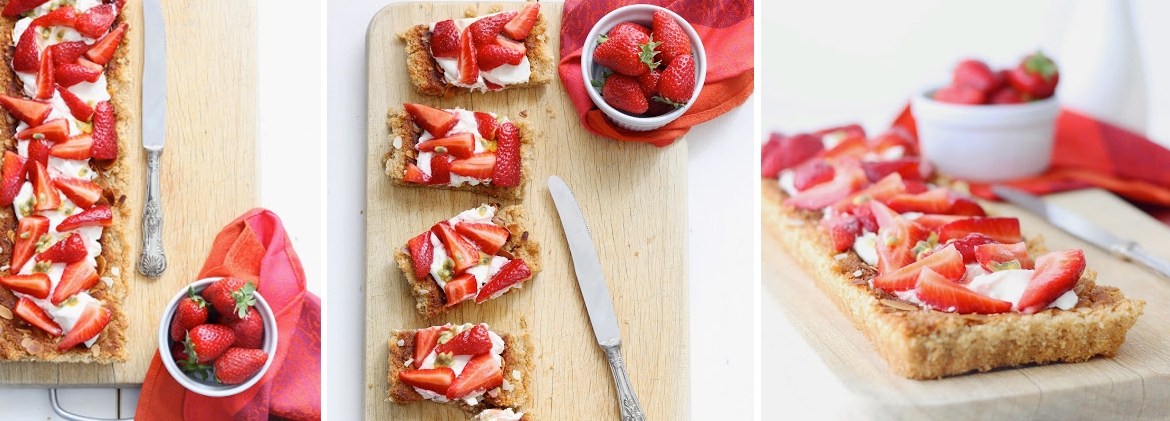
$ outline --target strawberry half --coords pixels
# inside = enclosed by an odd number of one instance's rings
[[[93,45],[89,50],[85,52],[85,56],[94,63],[101,65],[107,64],[113,57],[121,41],[128,26],[128,23],[123,23],[112,31],[108,33],[96,42]]]
[[[884,273],[872,279],[874,287],[883,289],[890,292],[915,289],[920,273],[927,268],[949,281],[954,282],[962,278],[966,270],[961,254],[952,246],[947,246],[940,251],[932,254],[921,260],[912,263],[890,273]]]
[[[62,335],[63,331],[59,325],[41,308],[32,301],[26,297],[21,297],[15,306],[11,311],[18,317],[31,325],[36,327],[54,337],[58,337]]]
[[[477,20],[468,26],[466,31],[470,33],[471,39],[475,46],[479,46],[491,44],[502,31],[507,23],[517,16],[517,11],[507,11],[486,16]]]
[[[1009,312],[1013,303],[985,296],[970,290],[948,279],[928,268],[923,268],[918,278],[915,290],[919,300],[939,311],[967,314],[971,313],[986,314],[992,314]]]
[[[943,188],[935,188],[924,193],[916,194],[899,194],[885,201],[888,206],[895,211],[900,213],[913,212],[919,212],[927,214],[948,214],[951,208],[950,195],[947,189]]]
[[[489,223],[479,223],[463,222],[455,226],[455,231],[471,242],[483,252],[489,255],[495,255],[504,244],[510,236],[510,232],[505,228]]]
[[[484,353],[471,358],[465,366],[460,376],[456,378],[447,390],[445,396],[452,400],[495,388],[501,386],[503,382],[502,368],[491,353]]]
[[[5,150],[3,158],[3,163],[0,167],[0,206],[10,206],[19,192],[24,182],[25,164],[24,159],[14,152]]]
[[[66,5],[54,9],[48,13],[32,20],[28,27],[38,27],[45,28],[55,26],[62,26],[73,27],[75,21],[79,15],[76,10],[71,6]]]
[[[820,138],[809,134],[802,134],[786,137],[778,133],[773,133],[763,149],[762,154],[762,176],[768,178],[776,178],[782,170],[793,167],[817,155],[824,150],[824,145]]]
[[[118,154],[117,143],[117,135],[115,127],[116,122],[113,107],[108,101],[102,101],[97,103],[94,109],[92,139],[93,137],[92,155],[94,159],[101,160],[112,160],[117,158]]]
[[[65,218],[57,227],[58,232],[70,231],[83,226],[100,226],[107,227],[112,225],[113,219],[112,213],[109,206],[96,206],[80,213]]]
[[[116,18],[117,12],[114,5],[110,4],[104,4],[89,9],[78,17],[74,26],[77,31],[86,37],[96,39],[102,37],[109,29]]]
[[[797,191],[802,191],[825,182],[831,181],[835,175],[835,171],[831,165],[826,161],[822,159],[808,161],[798,166],[794,170],[794,186]]]
[[[19,271],[32,258],[36,251],[36,245],[40,242],[41,238],[48,233],[50,222],[48,218],[40,215],[32,215],[20,219],[17,229],[10,267],[12,271]]]
[[[447,221],[443,221],[433,226],[432,231],[444,245],[447,255],[454,263],[454,273],[461,273],[467,269],[476,265],[479,260],[479,251],[471,244],[461,236],[457,234]]]
[[[998,242],[1010,244],[1023,241],[1018,219],[1011,217],[973,217],[954,221],[945,225],[939,229],[939,242],[944,244],[953,239],[961,238],[971,233],[979,233],[984,234],[994,239]]]
[[[521,41],[527,38],[536,22],[539,14],[540,4],[536,2],[530,2],[514,17],[505,24],[502,30],[503,34],[515,40]]]
[[[858,218],[850,214],[838,214],[828,219],[822,220],[821,225],[827,230],[836,252],[842,252],[851,248],[856,240],[857,236],[861,234],[862,228]]]
[[[483,180],[488,179],[492,176],[496,160],[496,154],[485,153],[474,155],[469,158],[452,161],[450,168],[450,172],[459,175]]]
[[[101,197],[102,191],[101,187],[91,182],[77,178],[60,177],[53,179],[54,186],[71,201],[79,207],[84,209],[92,207]]]
[[[96,69],[77,63],[66,63],[62,64],[58,64],[55,69],[55,80],[58,85],[65,87],[70,87],[82,82],[88,82],[92,83],[96,81],[100,78],[102,72],[100,68]]]
[[[414,343],[414,361],[416,366],[421,365],[428,355],[433,351],[437,344],[438,338],[442,332],[450,329],[445,326],[436,326],[417,330],[415,334]]]
[[[985,245],[999,243],[993,238],[981,233],[970,233],[959,239],[951,240],[945,244],[954,245],[957,250],[962,254],[964,263],[971,263],[976,262],[977,252],[977,247]]]
[[[56,348],[61,351],[67,350],[77,345],[96,337],[109,323],[111,316],[110,310],[102,307],[98,302],[88,302],[72,329],[61,341]]]
[[[31,177],[33,173],[33,163],[38,163],[47,168],[48,164],[49,153],[51,149],[52,143],[47,140],[30,140],[27,149],[28,160],[25,163],[25,172]]]
[[[47,0],[9,0],[1,13],[4,17],[15,17],[33,9],[49,1]]]
[[[524,56],[523,45],[507,39],[505,42],[519,45],[521,48],[520,52],[499,43],[488,44],[478,47],[476,55],[479,68],[484,71],[489,71],[499,67],[505,64],[516,65],[520,64]]]
[[[465,273],[456,277],[444,285],[444,292],[446,296],[446,306],[450,307],[475,296],[478,288],[478,282],[474,275],[470,273]]]
[[[0,277],[0,284],[12,291],[29,295],[35,298],[42,299],[48,298],[51,286],[51,280],[47,274],[43,273],[32,273],[30,274],[20,274]]]
[[[496,117],[488,113],[478,111],[473,113],[477,126],[477,131],[479,132],[480,136],[489,141],[496,139],[497,133],[500,125]]]
[[[896,173],[891,173],[877,182],[853,194],[838,201],[832,205],[833,211],[839,213],[853,212],[868,201],[873,201],[884,202],[890,198],[905,192],[905,184],[900,174]]]
[[[878,257],[878,268],[880,274],[889,274],[917,261],[914,249],[920,242],[928,239],[929,233],[914,222],[897,216],[890,224],[883,224],[879,221],[880,227],[876,241],[876,246]]]
[[[444,395],[456,379],[454,371],[448,367],[440,367],[431,369],[421,369],[402,371],[398,373],[398,379],[405,384],[421,389]]]
[[[64,239],[59,240],[43,252],[39,254],[35,257],[35,261],[40,262],[47,261],[55,263],[74,263],[83,260],[88,254],[85,244],[80,234],[76,233],[72,233]]]
[[[460,51],[457,62],[459,74],[458,83],[465,85],[474,85],[479,79],[479,68],[477,56],[477,50],[473,42],[470,28],[463,30],[460,36]]]
[[[460,35],[456,26],[453,20],[448,19],[436,23],[431,36],[431,53],[433,57],[440,58],[458,58],[460,49]]]
[[[47,168],[39,162],[33,162],[33,171],[28,175],[32,183],[35,200],[34,211],[40,211],[54,210],[60,208],[61,202],[59,193],[49,177]]]
[[[866,177],[858,161],[850,159],[844,159],[837,162],[835,175],[832,181],[819,184],[786,199],[783,205],[809,210],[820,210],[837,202],[849,196],[860,188],[866,181]]]
[[[71,297],[81,292],[86,291],[93,287],[99,280],[99,276],[94,266],[82,260],[66,265],[60,281],[54,290],[50,301],[55,305],[59,305]]]
[[[426,152],[434,152],[440,154],[448,154],[461,159],[465,159],[471,157],[475,148],[475,136],[469,132],[464,132],[449,136],[430,139],[416,144],[416,150]]]
[[[426,174],[418,167],[413,163],[408,163],[403,177],[404,181],[409,182],[423,184],[430,184],[431,177]]]
[[[408,241],[408,248],[413,261],[415,279],[419,280],[425,280],[429,274],[430,268],[433,261],[433,245],[430,240],[430,232],[428,231],[415,237]]]
[[[526,263],[522,260],[518,259],[507,261],[500,269],[482,289],[478,293],[475,300],[477,304],[498,297],[508,290],[531,278],[532,274]]]
[[[1083,251],[1079,249],[1074,249],[1047,253],[1036,258],[1035,271],[1016,306],[1022,314],[1031,314],[1041,311],[1066,292],[1072,289],[1080,278],[1086,267]]]
[[[890,174],[895,173],[900,174],[904,179],[911,180],[924,180],[931,174],[927,173],[925,175],[923,169],[928,168],[919,158],[913,157],[908,157],[892,160],[884,161],[867,161],[862,163],[862,167],[866,174],[868,179],[875,182]]]
[[[494,185],[509,187],[519,186],[521,177],[521,158],[520,131],[512,122],[506,122],[500,127],[497,138],[497,147],[495,155],[495,163],[492,170],[491,178]]]
[[[453,337],[445,343],[438,346],[437,353],[449,353],[453,355],[476,355],[489,352],[493,346],[486,325],[482,324],[478,324],[471,328],[463,331]]]
[[[24,129],[16,134],[16,138],[20,140],[47,140],[51,142],[60,142],[68,139],[69,129],[69,122],[63,118],[57,118],[37,126]]]
[[[76,136],[70,137],[66,141],[57,143],[52,146],[49,152],[50,156],[64,159],[75,160],[84,160],[93,157],[94,139],[91,134],[82,133]]]
[[[432,158],[431,163],[431,175],[428,184],[441,185],[449,184],[451,181],[450,165],[452,161],[453,157],[449,155],[437,155]]]
[[[19,120],[31,126],[38,126],[43,123],[53,109],[49,103],[3,95],[0,95],[0,107],[2,107]]]
[[[1004,265],[1014,261],[1019,269],[1035,269],[1035,263],[1029,254],[1025,243],[1021,242],[1012,244],[988,244],[980,245],[975,247],[975,260],[984,268],[991,272],[1008,268]]]
[[[59,66],[65,64],[69,64],[74,63],[89,50],[91,46],[82,41],[65,41],[51,46],[53,53],[55,63]]]
[[[15,72],[32,73],[37,72],[40,66],[40,58],[41,54],[38,46],[36,42],[36,37],[39,31],[29,28],[32,30],[25,30],[22,34],[17,44],[13,58],[12,65]]]
[[[434,108],[421,104],[405,103],[403,106],[413,122],[435,137],[443,137],[459,122],[458,118],[452,113],[447,111]]]
[[[966,219],[966,216],[952,215],[924,214],[915,219],[915,222],[927,229],[936,232],[945,225],[960,219]]]

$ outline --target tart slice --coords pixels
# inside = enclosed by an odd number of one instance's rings
[[[498,209],[498,205],[484,204],[476,208],[463,212],[448,220],[441,221],[428,230],[411,239],[394,255],[411,292],[417,299],[416,309],[426,317],[434,316],[464,302],[479,304],[517,289],[541,270],[540,245],[529,236],[530,225],[525,210],[519,205]]]
[[[547,45],[547,23],[537,2],[529,2],[522,10],[497,12],[482,16],[443,20],[414,26],[398,36],[405,42],[406,60],[411,80],[417,91],[427,95],[448,97],[457,93],[477,91],[482,92],[547,85],[552,79],[555,63]]]
[[[414,187],[426,187],[467,191],[510,199],[520,199],[530,176],[528,157],[532,154],[533,130],[526,122],[516,121],[492,113],[466,110],[459,108],[449,110],[435,109],[424,104],[404,104],[403,111],[391,110],[389,114],[390,141],[392,147],[383,159],[387,174],[395,184]]]
[[[870,139],[852,129],[774,139],[763,147],[762,219],[778,236],[782,244],[858,329],[864,333],[897,374],[912,379],[928,379],[1018,365],[1084,361],[1096,356],[1114,356],[1143,309],[1144,301],[1127,299],[1117,288],[1096,284],[1096,274],[1087,268],[1082,250],[1047,251],[1041,237],[1024,238],[1017,218],[991,216],[973,199],[943,186],[947,181],[933,175],[929,163],[913,156],[914,142],[895,132]]]
[[[529,336],[493,332],[487,324],[444,325],[415,330],[397,330],[392,332],[389,341],[389,400],[399,404],[404,404],[424,400],[453,405],[484,420],[510,421],[528,418],[520,409],[528,405],[531,397],[529,392],[533,363]]]

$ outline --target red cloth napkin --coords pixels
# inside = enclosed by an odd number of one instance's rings
[[[1170,151],[1142,136],[1119,127],[1064,108],[1058,117],[1051,166],[1048,171],[1040,175],[1003,183],[1038,195],[1091,187],[1106,189],[1132,201],[1140,203],[1156,217],[1165,221],[1162,208],[1170,206]],[[896,119],[893,125],[916,133],[913,116],[908,106]],[[998,198],[990,191],[989,184],[971,182],[971,191],[974,195],[993,200]]]
[[[222,398],[210,398],[188,391],[176,382],[166,370],[156,352],[143,385],[135,417],[139,421],[166,420],[319,420],[321,416],[320,370],[321,360],[320,298],[307,291],[304,271],[279,218],[268,210],[257,208],[244,214],[223,229],[215,238],[210,255],[196,279],[217,276],[231,276],[257,282],[258,290],[272,309],[277,319],[279,332],[279,344],[271,366],[261,381],[241,394]]]
[[[562,82],[586,128],[593,133],[619,140],[651,143],[660,147],[669,145],[689,131],[690,127],[712,119],[744,103],[754,89],[754,51],[753,24],[754,6],[752,0],[655,0],[640,2],[624,0],[566,0],[562,20],[559,74]],[[630,131],[613,125],[593,103],[586,90],[587,83],[581,76],[581,47],[594,24],[613,9],[633,3],[655,4],[675,12],[691,24],[702,39],[707,58],[707,69],[704,86],[698,98],[685,114],[662,128],[646,132]]]

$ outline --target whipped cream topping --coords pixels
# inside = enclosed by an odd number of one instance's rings
[[[486,409],[475,416],[471,421],[520,421],[525,412],[514,412],[513,408],[500,409],[496,409]]]
[[[489,90],[485,81],[498,85],[503,86],[528,82],[531,76],[531,65],[526,54],[518,65],[504,64],[492,70],[480,70],[476,83],[468,85],[459,83],[460,75],[457,58],[447,58],[433,57],[443,71],[444,77],[447,82],[454,85],[484,92]],[[499,12],[478,17],[459,19],[453,21],[459,33],[476,21],[483,18],[505,12]],[[429,24],[429,30],[433,32],[437,21]]]

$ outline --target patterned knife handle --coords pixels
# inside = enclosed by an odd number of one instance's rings
[[[148,277],[156,277],[162,274],[166,268],[166,261],[161,234],[163,219],[160,196],[160,180],[159,169],[161,153],[161,148],[157,149],[147,149],[148,157],[147,164],[148,174],[146,194],[146,202],[143,212],[142,230],[143,234],[143,247],[138,266],[139,272]]]
[[[608,364],[614,379],[620,405],[621,421],[645,421],[645,416],[636,396],[631,383],[623,360],[620,351],[620,344],[616,344],[609,346],[601,346],[606,354]]]

